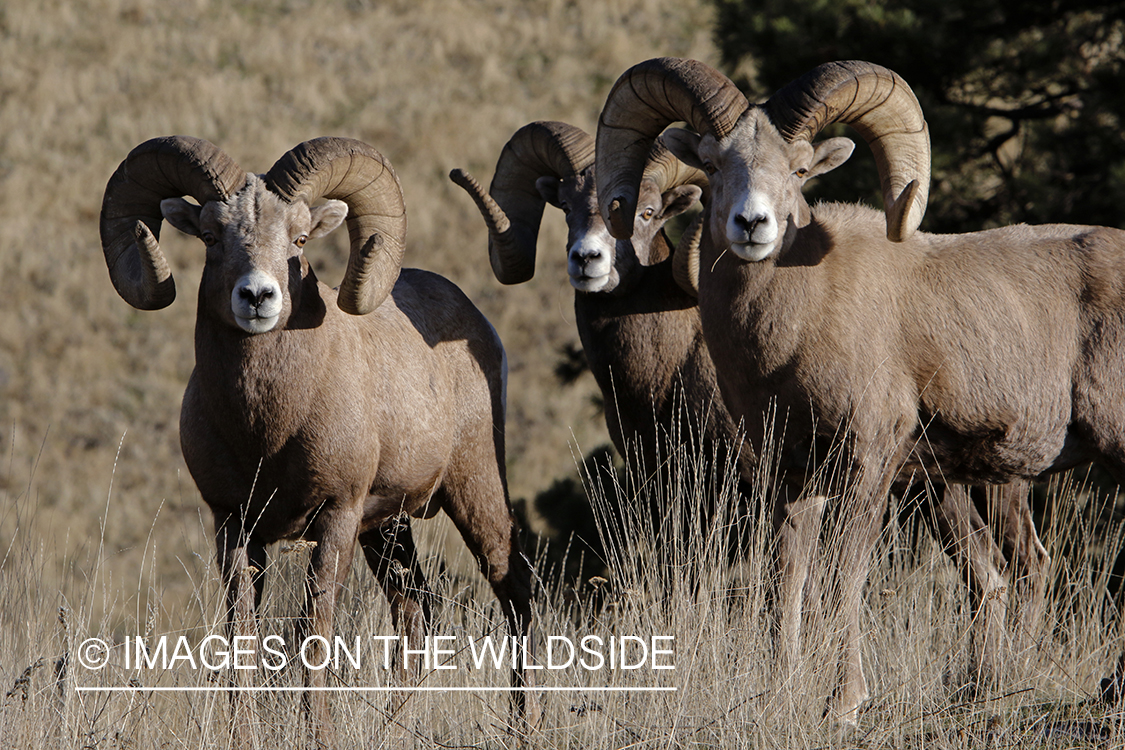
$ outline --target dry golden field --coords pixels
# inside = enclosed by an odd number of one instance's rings
[[[105,181],[131,148],[150,137],[178,133],[210,139],[248,170],[265,171],[287,148],[318,135],[343,135],[370,142],[395,164],[405,192],[409,223],[406,264],[439,272],[459,284],[498,328],[509,355],[508,468],[513,499],[529,499],[559,478],[576,476],[576,457],[607,440],[590,376],[561,388],[552,371],[564,346],[576,343],[571,288],[565,278],[562,217],[546,213],[536,279],[521,287],[500,287],[487,265],[485,229],[473,204],[445,175],[458,166],[487,182],[503,143],[519,126],[536,119],[566,120],[592,131],[609,85],[632,63],[661,54],[717,61],[705,0],[396,0],[307,1],[5,0],[0,5],[0,217],[7,236],[0,253],[0,747],[209,747],[225,743],[226,698],[220,694],[77,694],[80,685],[123,685],[135,677],[118,662],[96,674],[75,667],[76,646],[87,637],[207,633],[216,623],[218,607],[210,520],[179,454],[179,402],[193,363],[194,294],[202,266],[201,245],[166,226],[161,241],[177,279],[177,303],[159,313],[134,311],[113,292],[99,247],[97,222]],[[957,691],[970,626],[960,582],[933,543],[890,528],[869,596],[871,706],[848,743],[864,747],[1108,747],[1106,713],[1091,697],[1118,648],[1104,585],[1118,535],[1089,553],[1082,524],[1098,501],[1068,485],[1053,489],[1058,515],[1042,533],[1056,559],[1048,634],[1032,649],[1012,656],[1011,677],[999,691],[967,697]],[[729,569],[710,538],[690,535],[656,564],[644,544],[610,563],[614,581],[603,607],[561,596],[544,581],[540,633],[579,638],[588,633],[675,636],[677,668],[669,673],[546,673],[546,686],[672,686],[672,693],[546,693],[538,747],[823,747],[843,741],[818,714],[832,676],[815,668],[780,690],[771,669],[762,554]],[[386,694],[334,697],[346,747],[379,747],[388,736],[404,746],[491,747],[505,743],[506,697],[501,693],[414,696],[397,712]],[[440,600],[437,632],[479,637],[502,622],[490,593],[458,566],[428,560]],[[303,551],[274,554],[263,631],[293,632]],[[365,570],[349,579],[342,633],[392,633],[388,609]],[[271,746],[302,746],[295,695],[262,698]],[[321,280],[338,284],[347,252],[344,232],[308,247]],[[141,686],[211,686],[205,673],[167,671],[136,676]],[[464,671],[426,676],[440,686],[504,685],[504,677]],[[814,658],[831,649],[833,620],[809,635]],[[417,523],[432,549],[443,548],[447,528]],[[378,670],[346,675],[345,685],[385,685]],[[277,682],[299,686],[300,673],[290,669]]]

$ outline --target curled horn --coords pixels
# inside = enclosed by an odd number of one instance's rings
[[[301,143],[280,158],[263,178],[267,186],[287,201],[303,200],[311,205],[320,198],[344,200],[349,209],[347,220],[350,242],[350,254],[344,277],[339,289],[337,304],[345,312],[358,315],[370,313],[386,299],[399,275],[405,247],[406,223],[405,205],[400,184],[391,164],[374,148],[358,140],[336,137],[323,137]]]
[[[183,136],[168,136],[148,140],[132,150],[109,179],[104,195],[100,218],[100,234],[103,251],[113,285],[123,299],[138,309],[153,310],[167,307],[175,299],[175,286],[171,271],[158,243],[162,217],[160,202],[164,199],[189,195],[201,204],[213,200],[224,200],[244,185],[247,175],[230,157],[206,140]]]
[[[696,216],[685,230],[678,243],[672,258],[672,273],[674,281],[684,291],[693,297],[698,298],[699,290],[700,255],[699,251],[706,218],[706,209]]]
[[[663,192],[677,186],[693,184],[700,187],[703,192],[701,200],[705,203],[708,201],[710,184],[704,171],[680,161],[665,145],[662,138],[657,138],[650,149],[641,179],[648,178],[655,182],[659,191]]]
[[[579,128],[562,122],[540,121],[528,124],[516,131],[504,147],[498,160],[493,180],[487,193],[481,187],[479,183],[463,170],[452,170],[450,178],[469,193],[476,203],[489,229],[489,258],[496,278],[503,284],[515,284],[527,281],[534,275],[537,240],[545,203],[536,187],[536,181],[542,176],[553,176],[560,179],[571,177],[581,172],[594,162],[594,138]]]
[[[927,205],[930,175],[930,145],[927,125],[920,106],[908,84],[894,72],[880,66],[860,61],[844,61],[821,65],[779,90],[764,106],[770,118],[787,142],[803,139],[811,142],[824,127],[835,122],[847,123],[864,138],[873,152],[880,177],[887,220],[887,237],[893,241],[903,241],[919,227]]]
[[[680,161],[665,145],[662,138],[658,138],[651,147],[642,178],[652,179],[661,193],[680,185],[695,185],[702,189],[700,201],[705,207],[709,202],[710,183],[704,171]],[[687,227],[672,255],[672,268],[673,278],[680,287],[694,297],[698,297],[699,242],[702,234],[701,212]]]
[[[728,134],[749,105],[746,99],[731,81],[710,67],[697,61],[674,58],[658,58],[637,64],[622,74],[611,90],[599,119],[596,142],[597,163],[595,168],[600,209],[613,235],[621,240],[632,236],[633,222],[643,167],[653,141],[672,122],[683,120],[700,133],[710,132],[718,139]]]

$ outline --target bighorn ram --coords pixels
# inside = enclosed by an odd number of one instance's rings
[[[700,249],[700,308],[705,339],[715,359],[720,387],[733,416],[744,419],[750,441],[759,448],[767,426],[783,437],[780,455],[796,473],[826,458],[829,446],[840,451],[834,500],[848,527],[838,542],[835,570],[856,572],[839,583],[841,606],[849,619],[841,648],[841,675],[829,708],[844,721],[853,721],[867,693],[861,662],[860,603],[871,555],[891,485],[913,476],[970,484],[1032,478],[1096,458],[1125,482],[1125,315],[1125,232],[1108,228],[1061,225],[1009,227],[960,235],[933,235],[915,232],[925,206],[929,177],[928,133],[918,103],[902,78],[878,66],[857,62],[825,64],[782,89],[763,105],[750,106],[730,80],[699,62],[665,58],[642,63],[623,74],[611,91],[599,122],[596,168],[600,206],[616,237],[629,236],[645,154],[653,139],[671,122],[684,119],[697,133],[679,130],[664,136],[679,157],[708,171],[713,195]],[[826,204],[810,209],[800,191],[805,181],[844,162],[853,144],[839,137],[813,144],[816,133],[831,122],[850,123],[874,151],[885,195],[886,214],[854,205]],[[799,593],[804,571],[784,568],[784,595]],[[782,496],[777,514],[784,522],[790,497]],[[789,631],[785,648],[792,649],[800,633]]]
[[[356,541],[388,597],[396,625],[412,640],[425,635],[429,596],[411,538],[407,516],[428,517],[442,509],[452,518],[496,594],[513,635],[529,634],[532,571],[517,542],[517,528],[508,505],[504,458],[505,354],[494,329],[458,288],[434,273],[401,268],[406,224],[401,188],[389,162],[367,144],[345,138],[321,138],[296,145],[264,175],[246,174],[223,152],[205,140],[177,136],[150,140],[133,149],[108,182],[101,215],[102,244],[113,285],[127,302],[140,309],[162,309],[176,294],[171,274],[157,242],[162,217],[207,245],[195,331],[196,365],[184,394],[180,439],[187,465],[214,518],[219,562],[227,593],[228,626],[233,633],[252,633],[266,565],[266,544],[287,538],[316,541],[309,566],[302,633],[331,637],[337,594],[349,570]],[[352,253],[339,291],[318,282],[303,251],[307,240],[328,234],[347,216]],[[330,743],[333,732],[324,691],[310,691],[304,699],[319,740]],[[234,721],[242,742],[254,742],[249,698],[234,698]],[[308,672],[309,687],[324,686],[325,672]],[[524,685],[522,667],[512,675],[516,686]],[[516,691],[515,706],[523,710],[523,695]]]
[[[533,122],[517,131],[501,151],[489,192],[462,170],[454,170],[450,177],[473,197],[488,227],[490,259],[501,283],[522,283],[534,273],[540,219],[546,203],[561,209],[566,215],[568,272],[575,294],[576,325],[592,372],[604,397],[607,428],[615,446],[639,479],[666,478],[670,453],[679,445],[703,451],[708,466],[737,460],[737,428],[719,397],[714,369],[704,345],[695,299],[679,287],[672,276],[671,246],[662,226],[700,199],[706,180],[701,171],[686,166],[658,143],[649,155],[641,185],[641,204],[630,241],[616,241],[608,232],[597,207],[593,178],[594,140],[587,132],[563,122]],[[658,524],[668,510],[655,501],[667,493],[652,489],[654,521]]]

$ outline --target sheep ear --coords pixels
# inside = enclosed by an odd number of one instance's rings
[[[685,212],[702,197],[702,189],[695,185],[681,185],[666,191],[662,194],[663,209],[662,214],[662,219],[669,219]]]
[[[323,205],[310,209],[311,221],[311,227],[309,233],[310,238],[322,237],[334,230],[344,221],[348,211],[347,203],[339,200],[329,200]]]
[[[833,170],[843,164],[851,155],[855,147],[854,142],[847,138],[839,137],[825,140],[815,144],[813,158],[809,168],[808,178],[824,174]]]
[[[536,190],[545,202],[557,208],[561,208],[561,202],[559,198],[559,188],[561,184],[561,180],[551,175],[545,175],[536,179],[535,184]]]
[[[691,131],[681,128],[670,128],[661,133],[661,139],[666,147],[682,162],[698,169],[702,169],[703,165],[697,154],[701,136]]]
[[[201,233],[200,228],[200,220],[201,206],[189,202],[182,198],[170,198],[160,201],[160,209],[164,219],[177,229],[189,235],[199,237]]]

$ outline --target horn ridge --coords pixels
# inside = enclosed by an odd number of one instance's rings
[[[187,136],[162,136],[145,141],[132,149],[110,178],[105,189],[99,223],[99,232],[103,251],[112,282],[121,297],[138,309],[159,309],[170,305],[175,297],[175,286],[171,271],[157,242],[163,218],[160,207],[161,200],[189,195],[200,203],[227,198],[245,184],[246,173],[223,151],[206,140]]]
[[[868,144],[876,160],[888,219],[887,237],[899,242],[913,234],[924,216],[930,181],[930,148],[928,128],[919,103],[909,85],[893,71],[872,63],[853,60],[823,64],[783,87],[763,105],[770,119],[789,143],[797,139],[812,141],[823,128],[834,122],[848,123]]]
[[[264,177],[267,186],[285,200],[303,199],[310,204],[322,198],[343,200],[349,207],[347,221],[350,243],[349,261],[338,294],[337,305],[350,314],[365,314],[374,310],[386,299],[398,278],[405,249],[406,213],[401,185],[391,163],[376,149],[362,141],[342,137],[326,136],[299,143],[279,159]]]
[[[639,63],[623,73],[611,89],[598,121],[596,178],[599,205],[612,234],[619,239],[631,237],[639,185],[651,144],[666,127],[677,120],[683,120],[700,133],[709,133],[718,139],[728,135],[749,106],[745,97],[725,75],[701,62],[687,58],[656,58]]]

